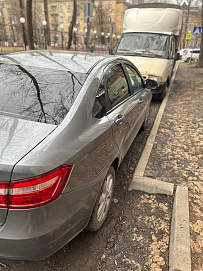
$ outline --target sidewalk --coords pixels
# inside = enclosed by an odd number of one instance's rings
[[[203,249],[203,69],[198,68],[184,63],[180,63],[179,67],[162,119],[145,172],[144,176],[158,179],[166,182],[170,182],[176,185],[186,185],[189,189],[190,226],[192,261],[192,270],[197,271],[203,270],[202,247]]]

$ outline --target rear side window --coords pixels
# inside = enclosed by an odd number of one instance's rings
[[[112,106],[113,107],[124,100],[125,99],[130,95],[128,86],[127,81],[122,68],[121,65],[115,65],[107,71],[107,77],[106,82],[108,95]]]
[[[92,113],[93,117],[98,118],[102,118],[106,113],[106,106],[105,91],[104,80],[102,80],[102,81],[97,92],[94,104]]]
[[[128,65],[126,65],[126,67],[128,74],[129,75],[132,86],[132,92],[135,93],[137,92],[141,89],[143,89],[143,83],[141,78],[138,73],[137,73],[135,69]]]
[[[83,84],[87,77],[87,74],[84,74],[75,72],[74,74],[64,69],[50,69],[48,66],[46,69],[39,67],[23,67],[19,65],[13,65],[2,63],[0,71],[0,114],[26,119],[38,122],[42,122],[57,125],[61,123],[72,106]]]

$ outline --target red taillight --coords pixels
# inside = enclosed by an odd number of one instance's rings
[[[0,183],[0,208],[7,208],[8,206],[8,193],[9,183]]]
[[[186,51],[185,54],[186,56],[188,53],[188,51]]]
[[[7,205],[1,206],[1,199],[0,202],[0,207],[12,209],[26,209],[38,207],[49,203],[54,200],[60,196],[66,184],[71,172],[73,165],[66,166],[62,166],[58,168],[40,176],[26,180],[11,182],[7,195],[5,195],[6,198],[8,197]],[[1,191],[0,194],[1,197]],[[6,199],[5,201],[6,204]]]

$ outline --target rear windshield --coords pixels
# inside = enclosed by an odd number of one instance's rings
[[[69,111],[74,102],[88,75],[85,73],[74,72],[74,74],[65,69],[59,69],[27,66],[15,65],[4,63],[0,63],[0,114],[26,119],[38,122],[41,122],[59,125]]]

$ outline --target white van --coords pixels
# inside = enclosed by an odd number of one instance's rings
[[[175,62],[178,58],[178,54],[174,54],[177,53],[180,36],[182,29],[182,18],[183,14],[178,5],[162,3],[147,3],[143,4],[135,5],[129,7],[125,12],[123,26],[123,33],[115,52],[116,55],[123,55],[136,65],[145,79],[151,79],[156,80],[159,84],[157,88],[152,89],[153,98],[160,100],[162,100],[166,93],[166,88],[169,86],[172,73]]]

